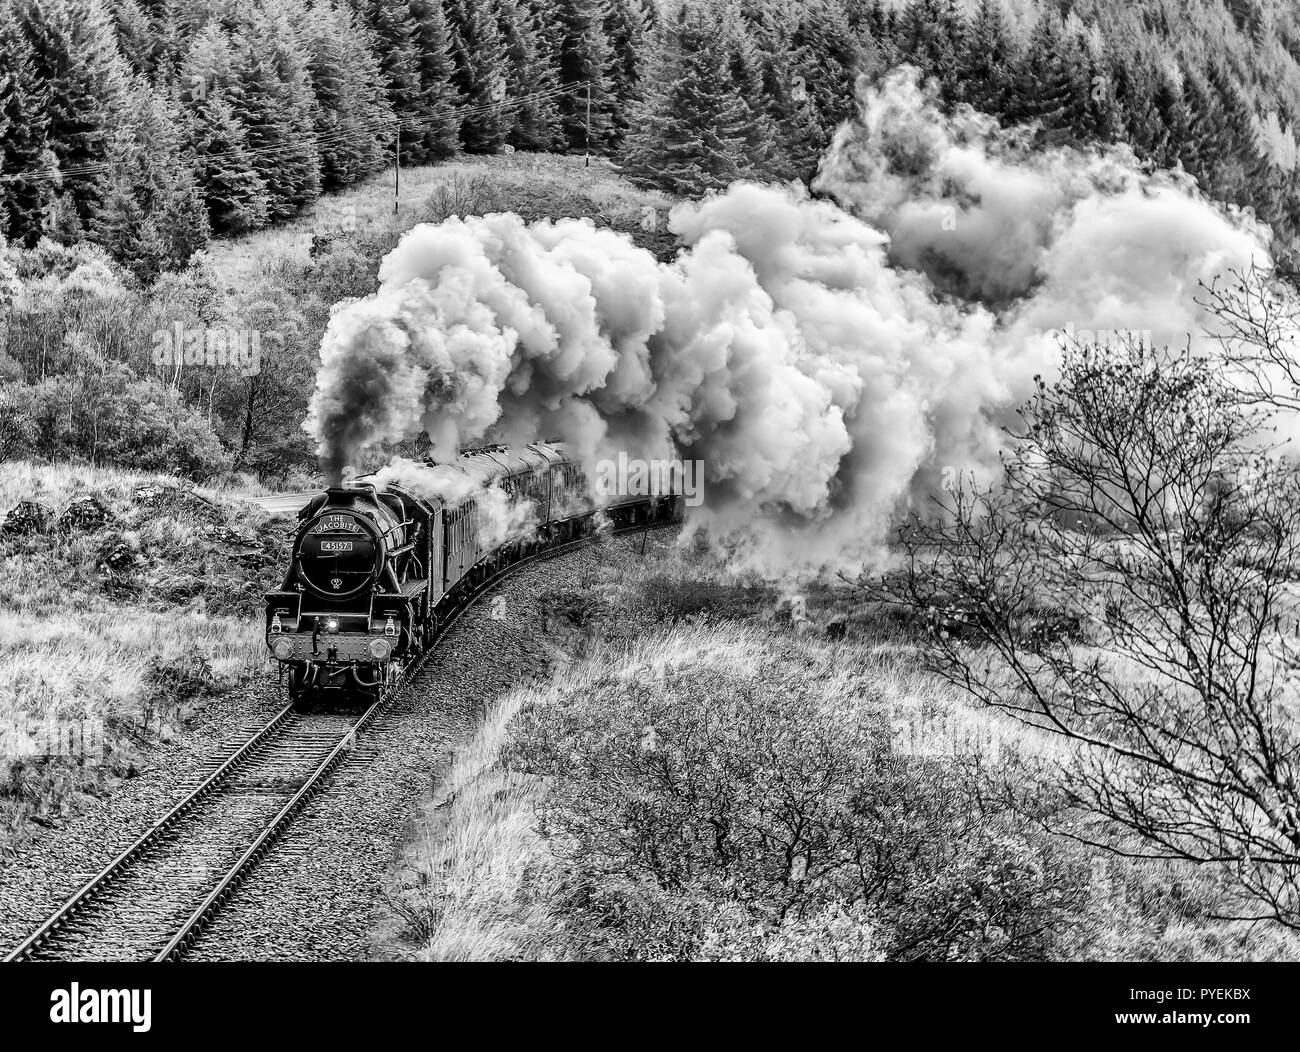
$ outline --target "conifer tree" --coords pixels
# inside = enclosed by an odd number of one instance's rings
[[[555,5],[557,0],[518,0],[522,10],[526,9],[536,27],[538,50],[553,68],[558,82],[558,65],[565,29],[558,16]]]
[[[124,171],[114,170],[107,180],[101,208],[95,222],[91,237],[107,250],[110,256],[122,264],[142,282],[150,283],[160,271],[156,261],[162,254],[161,245],[154,240],[157,231],[148,221],[147,211],[132,191],[133,168]]]
[[[507,102],[509,91],[505,45],[502,38],[495,0],[453,0],[449,7],[456,60],[455,82],[465,107],[460,129],[461,145],[469,153],[494,153],[504,144],[509,130]]]
[[[13,78],[7,67],[0,67],[0,143],[4,143],[8,136],[12,120],[3,101],[12,93]],[[5,230],[9,208],[6,198],[5,161],[4,151],[0,147],[0,253],[3,253]],[[3,280],[0,280],[0,289],[4,288]],[[22,173],[16,173],[16,177]]]
[[[87,228],[98,216],[105,180],[101,168],[108,160],[110,135],[122,119],[122,100],[126,89],[127,69],[119,53],[113,27],[101,0],[23,0],[18,12],[30,49],[34,73],[46,92],[47,139],[65,177],[64,188],[82,226]]]
[[[560,145],[560,120],[556,100],[552,97],[526,102],[519,101],[529,96],[554,90],[557,86],[555,70],[546,52],[532,12],[522,0],[498,0],[501,36],[505,50],[507,74],[507,97],[512,103],[508,117],[507,143],[518,149],[544,151]]]
[[[1265,189],[1278,184],[1268,169],[1268,162],[1258,149],[1253,130],[1253,113],[1226,68],[1214,60],[1208,66],[1207,77],[1210,90],[1217,96],[1224,116],[1221,130],[1223,145],[1214,180],[1214,195],[1225,202],[1258,207]]]
[[[1156,141],[1159,137],[1160,118],[1155,101],[1156,83],[1150,71],[1147,56],[1139,52],[1134,45],[1121,47],[1117,45],[1111,48],[1108,57],[1107,89],[1111,96],[1119,131],[1117,137],[1132,145],[1137,153],[1142,154],[1141,143]]]
[[[927,75],[937,80],[945,98],[958,99],[962,94],[959,76],[959,55],[964,50],[966,21],[953,0],[910,0],[902,14],[896,36],[902,59],[916,65]]]
[[[137,0],[109,0],[110,10],[121,54],[133,71],[141,75],[152,76],[156,70],[156,45],[153,26],[150,19]]]
[[[410,136],[415,144],[418,163],[431,163],[449,158],[455,153],[459,142],[460,118],[455,112],[462,101],[454,82],[455,64],[451,35],[442,0],[408,0],[415,32],[422,124],[411,131]]]
[[[240,234],[259,229],[269,221],[269,199],[266,183],[248,150],[248,136],[230,100],[240,87],[235,83],[233,47],[226,31],[216,19],[205,25],[195,36],[181,68],[179,95],[189,111],[188,148],[204,198],[212,230],[222,234]]]
[[[299,31],[303,41],[310,78],[317,105],[315,125],[319,145],[322,188],[327,191],[338,190],[383,167],[392,133],[392,117],[377,60],[370,49],[368,38],[350,8],[324,0],[318,0],[301,21]]]
[[[965,86],[964,99],[977,109],[990,114],[1004,114],[1013,86],[1013,72],[1018,60],[1002,0],[980,0],[974,10],[961,57],[961,77]]]
[[[397,118],[411,120],[425,117],[419,66],[419,48],[417,42],[417,27],[407,0],[357,0],[364,5],[363,12],[375,42],[375,49],[391,109]]]
[[[212,231],[220,234],[237,235],[259,229],[267,224],[269,212],[269,201],[264,181],[247,154],[247,139],[243,128],[226,98],[224,87],[210,92],[191,118],[189,154],[195,167],[196,178],[202,190]]]
[[[703,7],[686,3],[664,19],[644,101],[638,106],[632,132],[628,136],[623,155],[626,174],[640,185],[659,186],[679,195],[696,196],[721,187],[748,173],[745,143],[750,116],[731,79],[725,49],[717,46],[715,20]]]
[[[605,28],[608,10],[606,0],[552,0],[550,12],[556,23],[558,39],[557,66],[560,85],[569,90],[559,98],[559,106],[564,136],[571,149],[582,149],[589,143],[593,150],[608,143],[616,133],[613,118],[616,107],[610,73],[614,58]]]
[[[826,129],[832,129],[851,115],[854,105],[854,85],[862,60],[862,45],[850,30],[845,10],[839,0],[812,0],[794,9],[791,36],[791,66],[812,103],[819,123]]]
[[[737,5],[730,3],[715,6],[714,11],[722,30],[718,44],[725,52],[730,81],[746,112],[742,133],[742,150],[741,169],[749,176],[763,178],[773,174],[773,148],[776,131],[764,98],[763,71],[755,44]]]
[[[150,221],[157,231],[162,250],[161,268],[171,270],[183,269],[195,254],[207,248],[211,238],[211,228],[202,187],[187,148],[187,115],[178,98],[155,93],[150,101],[149,124],[142,139],[149,144],[151,173]]]
[[[631,113],[637,97],[645,63],[650,21],[650,14],[642,0],[611,0],[605,28],[612,52],[609,68],[610,87],[613,103],[611,111],[613,130],[612,137],[615,145],[623,140],[630,125]]]
[[[881,0],[845,0],[844,6],[846,23],[856,32],[877,40],[891,39],[897,29],[897,11],[892,3],[885,3]]]
[[[1040,12],[1018,71],[1012,95],[1008,103],[1007,116],[1015,122],[1037,120],[1048,132],[1066,124],[1074,87],[1072,73],[1064,56],[1066,36],[1061,19],[1054,10],[1048,9]]]
[[[1179,145],[1179,157],[1186,171],[1195,176],[1204,188],[1209,189],[1212,174],[1223,161],[1227,147],[1223,137],[1222,124],[1225,118],[1222,106],[1200,71],[1192,68],[1185,73],[1183,84],[1183,96],[1188,109],[1190,123],[1197,131],[1196,135],[1190,136]]]
[[[304,53],[278,0],[240,0],[236,9],[238,20],[232,39],[232,76],[229,99],[244,127],[253,164],[266,183],[271,221],[289,218],[318,196],[320,189],[320,158],[312,136],[316,103],[311,90]]]
[[[4,8],[0,13],[0,175],[5,179],[0,185],[0,236],[31,247],[40,238],[45,215],[53,200],[55,181],[39,174],[57,166],[57,160],[49,149],[47,137],[47,89],[36,77],[29,46],[12,8]]]
[[[762,95],[775,131],[775,147],[769,158],[769,173],[776,179],[810,181],[815,174],[819,160],[830,140],[830,132],[822,125],[802,76],[795,71],[790,40],[792,25],[782,13],[769,6],[757,12],[752,22],[754,39],[762,70]]]
[[[208,22],[195,36],[179,68],[179,87],[182,99],[189,104],[198,104],[213,90],[224,89],[228,94],[234,90],[234,53],[230,35],[218,20]]]
[[[151,44],[151,60],[155,81],[164,81],[181,66],[197,34],[210,20],[206,4],[192,4],[185,0],[137,0],[149,21]]]
[[[1082,142],[1105,141],[1112,137],[1115,125],[1108,85],[1103,71],[1104,55],[1095,49],[1094,39],[1078,18],[1073,15],[1066,22],[1061,58],[1067,73],[1068,98],[1062,122],[1076,140]]]
[[[95,240],[146,284],[163,271],[183,268],[194,253],[207,246],[210,225],[192,166],[182,156],[182,127],[184,120],[179,101],[161,98],[142,78],[131,86],[130,120],[114,136],[113,160],[102,208],[92,227]]]
[[[1154,82],[1152,124],[1158,131],[1158,136],[1146,146],[1146,154],[1160,168],[1172,168],[1179,163],[1179,145],[1190,137],[1190,114],[1183,94],[1178,85],[1162,72],[1157,72]]]

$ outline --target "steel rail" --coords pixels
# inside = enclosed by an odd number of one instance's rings
[[[42,944],[98,892],[108,887],[118,873],[147,847],[210,794],[248,759],[253,751],[266,742],[295,709],[291,703],[280,710],[272,719],[249,738],[195,789],[152,825],[146,832],[120,853],[58,908],[40,927],[5,957],[6,963],[24,959]]]

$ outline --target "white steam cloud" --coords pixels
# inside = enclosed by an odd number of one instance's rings
[[[1034,374],[1050,372],[1059,347],[1055,329],[1149,331],[1158,342],[1181,343],[1208,327],[1194,301],[1198,282],[1266,258],[1268,232],[1247,217],[1206,201],[1183,175],[1143,173],[1129,152],[1034,151],[981,114],[943,115],[909,68],[861,94],[861,113],[839,131],[815,185],[819,200],[798,189],[745,184],[673,211],[669,224],[686,247],[665,265],[624,236],[577,219],[528,225],[510,213],[415,227],[383,262],[377,293],[338,309],[327,332],[307,430],[316,436],[326,469],[335,474],[362,447],[426,432],[444,455],[481,436],[512,443],[560,434],[590,467],[606,456],[701,459],[705,501],[689,518],[737,563],[775,575],[858,566],[874,557],[899,506],[933,489],[945,472],[992,469],[1000,446],[999,421],[1028,395]]]
[[[395,485],[425,500],[442,502],[453,509],[473,500],[477,527],[482,547],[493,547],[506,541],[529,540],[534,539],[539,523],[536,505],[529,501],[512,501],[502,489],[487,482],[486,478],[457,464],[425,464],[397,456],[391,463],[374,474],[373,481],[379,486]]]

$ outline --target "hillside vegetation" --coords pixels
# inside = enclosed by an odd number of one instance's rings
[[[380,260],[416,222],[509,209],[533,218],[581,216],[624,230],[655,252],[672,251],[662,220],[672,199],[632,187],[601,162],[521,153],[404,170],[400,211],[392,212],[392,185],[381,176],[319,202],[315,212],[275,229],[218,242],[184,271],[144,287],[100,248],[88,243],[0,249],[15,274],[0,328],[0,507],[0,631],[0,723],[15,740],[0,771],[0,816],[9,842],[22,837],[27,819],[56,817],[74,798],[134,769],[142,748],[177,726],[193,703],[267,673],[260,637],[261,596],[287,563],[288,529],[238,497],[269,491],[251,472],[277,487],[318,486],[314,450],[300,429],[323,330],[336,300],[371,291]],[[257,372],[205,367],[158,370],[152,359],[159,331],[256,330],[266,335]],[[104,763],[31,753],[32,734],[49,722],[104,727]]]
[[[1223,873],[1183,863],[1129,860],[1046,831],[1045,824],[1071,823],[1078,832],[1100,835],[1102,828],[1062,794],[1056,770],[1070,755],[1052,738],[976,708],[963,693],[925,670],[923,625],[903,626],[845,589],[813,591],[795,603],[724,573],[702,556],[674,553],[632,562],[607,578],[580,582],[558,606],[551,637],[575,656],[551,678],[496,699],[434,798],[400,872],[390,904],[405,926],[396,954],[434,960],[1180,960],[1293,959],[1300,943],[1282,927],[1217,920],[1232,899]],[[703,592],[723,614],[699,612]],[[646,616],[662,621],[658,629],[638,627]]]
[[[998,785],[1009,779],[1045,813],[1061,806],[1051,781],[1035,768],[1044,745],[991,723],[922,672],[908,649],[864,638],[841,646],[770,630],[703,623],[655,634],[629,647],[601,648],[548,683],[499,698],[478,736],[462,752],[395,901],[408,926],[405,953],[433,960],[639,959],[644,960],[1131,960],[1292,959],[1300,944],[1283,930],[1218,921],[1222,890],[1211,873],[1181,864],[1134,863],[1089,851],[1041,831],[1033,815],[998,801]]]
[[[0,849],[9,849],[23,837],[27,819],[50,821],[72,805],[75,792],[95,792],[136,769],[145,746],[172,733],[204,698],[265,673],[260,625],[261,593],[288,556],[288,524],[278,525],[232,490],[203,490],[180,485],[172,477],[129,472],[10,463],[0,466],[0,596],[0,722],[8,739],[0,759]],[[52,732],[75,747],[61,752],[53,747]]]
[[[298,425],[328,310],[338,300],[372,291],[377,260],[414,221],[502,208],[537,216],[589,215],[669,255],[663,197],[609,184],[610,170],[542,156],[588,151],[611,160],[642,188],[690,198],[740,178],[810,181],[837,125],[854,111],[856,80],[876,81],[904,62],[935,78],[947,105],[972,105],[1049,143],[1127,143],[1150,166],[1186,168],[1212,198],[1253,209],[1275,229],[1277,254],[1289,261],[1300,226],[1300,178],[1293,127],[1300,109],[1297,12],[1278,0],[1146,0],[799,0],[318,0],[19,0],[0,11],[0,65],[12,71],[0,91],[0,311],[0,456],[64,458],[213,477],[234,468],[279,484],[311,465]],[[169,333],[239,350],[237,364],[167,357]],[[387,199],[396,154],[408,182],[397,215]]]
[[[660,192],[637,190],[601,162],[585,168],[582,159],[518,153],[405,171],[400,212],[392,212],[392,185],[379,178],[318,204],[317,212],[279,228],[216,244],[184,270],[143,287],[99,247],[85,242],[68,248],[45,240],[35,249],[0,248],[0,265],[12,267],[11,299],[0,299],[0,459],[76,461],[173,473],[198,482],[248,472],[272,485],[298,488],[311,484],[316,472],[314,449],[300,427],[311,392],[321,338],[337,301],[373,292],[379,262],[407,229],[420,222],[509,209],[531,218],[584,217],[625,232],[661,255],[672,250],[665,219],[672,200]],[[199,361],[159,362],[159,352],[177,346],[176,333],[199,338]],[[202,357],[213,338],[219,347],[241,347],[241,356],[222,362]]]

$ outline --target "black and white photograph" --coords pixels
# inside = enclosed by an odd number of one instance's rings
[[[1293,1031],[1300,939],[1300,7],[1291,0],[0,0],[0,998],[14,1043],[335,1037],[432,1039],[459,1016],[554,1038],[615,1037],[598,1012],[667,1036],[693,1013],[776,1040],[776,1025],[962,1035],[1253,1041]]]

